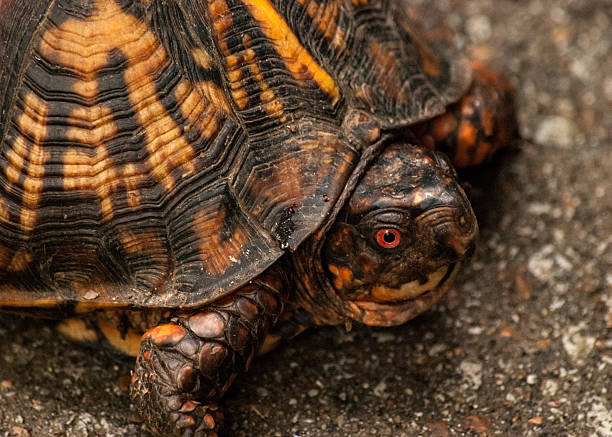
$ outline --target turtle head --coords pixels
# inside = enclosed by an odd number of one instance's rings
[[[401,324],[425,310],[437,301],[448,288],[460,266],[474,251],[478,229],[476,219],[464,192],[457,180],[455,171],[444,156],[436,152],[410,145],[395,144],[386,148],[367,171],[327,235],[324,249],[324,266],[335,292],[349,308],[350,317],[368,325],[387,326]]]

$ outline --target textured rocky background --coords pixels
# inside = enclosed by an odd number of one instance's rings
[[[239,379],[227,397],[235,436],[317,437],[322,436],[612,436],[612,113],[612,1],[603,0],[449,0],[434,2],[457,31],[459,45],[471,55],[507,73],[517,86],[519,113],[524,140],[521,153],[505,157],[504,163],[488,170],[473,192],[482,230],[479,254],[458,280],[456,291],[430,312],[401,327],[390,329],[355,328],[349,333],[339,328],[316,329],[256,363],[248,376]],[[130,362],[104,351],[75,346],[58,337],[48,323],[1,315],[0,328],[0,436],[149,436],[130,413],[126,388]]]

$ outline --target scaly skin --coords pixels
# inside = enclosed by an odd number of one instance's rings
[[[450,157],[456,169],[479,165],[488,160],[500,149],[513,145],[513,139],[517,137],[517,123],[515,115],[514,87],[501,75],[487,68],[478,62],[472,62],[474,80],[469,92],[456,103],[450,106],[445,113],[425,122],[416,125],[410,128],[419,143],[429,148],[443,151]]]
[[[278,291],[262,283],[246,285],[237,292],[211,305],[196,311],[176,311],[164,322],[147,331],[142,338],[141,347],[132,379],[130,394],[136,410],[151,426],[155,433],[164,436],[189,437],[214,437],[224,434],[224,415],[218,401],[228,389],[238,373],[246,371],[270,327],[277,319],[282,309]]]

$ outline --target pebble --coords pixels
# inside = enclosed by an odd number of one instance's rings
[[[477,390],[481,386],[482,382],[482,371],[483,367],[482,362],[476,360],[470,359],[466,359],[460,363],[459,368],[465,381],[469,384],[472,389]]]
[[[537,375],[533,374],[529,374],[528,376],[527,374],[526,380],[527,384],[532,385],[536,384],[537,382]]]
[[[473,415],[465,418],[463,423],[464,423],[465,428],[474,431],[478,433],[485,433],[489,432],[492,428],[490,421],[486,418],[480,415]]]
[[[589,410],[587,414],[588,423],[595,429],[596,433],[590,435],[595,435],[599,437],[612,437],[612,410],[609,405],[608,406],[602,398],[593,398],[594,402]]]
[[[540,425],[543,423],[543,417],[539,416],[538,416],[536,417],[535,417],[528,419],[528,422],[533,424]]]
[[[555,250],[554,246],[550,245],[545,245],[531,256],[528,261],[527,266],[529,272],[538,279],[543,282],[550,281],[553,277],[554,262],[552,256]]]
[[[592,336],[582,334],[582,332],[589,332],[588,324],[582,322],[577,325],[569,327],[562,337],[562,344],[568,356],[573,363],[578,366],[584,366],[587,357],[595,345],[596,338]]]
[[[14,426],[11,428],[11,432],[10,436],[13,437],[30,437],[30,432],[26,429],[20,426]]]
[[[559,385],[556,380],[550,379],[545,379],[543,382],[542,387],[542,391],[543,395],[548,397],[552,397],[556,395],[559,389]]]
[[[476,15],[469,18],[466,23],[466,29],[471,39],[475,41],[481,41],[485,40],[490,37],[491,33],[491,25],[490,21],[488,17],[484,15]]]
[[[565,148],[568,148],[572,146],[574,137],[577,129],[574,123],[570,120],[561,116],[549,116],[544,118],[537,127],[534,139],[536,143],[540,144]]]

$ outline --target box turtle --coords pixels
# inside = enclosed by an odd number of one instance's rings
[[[165,436],[214,436],[223,432],[224,416],[220,400],[238,373],[246,371],[254,357],[312,325],[360,323],[378,326],[400,325],[438,301],[474,248],[478,224],[454,169],[481,163],[509,141],[514,132],[511,87],[503,78],[456,53],[447,32],[410,1],[339,0],[1,0],[0,9],[0,310],[59,318],[58,330],[75,340],[106,343],[137,357],[129,391],[134,407],[155,433]]]

